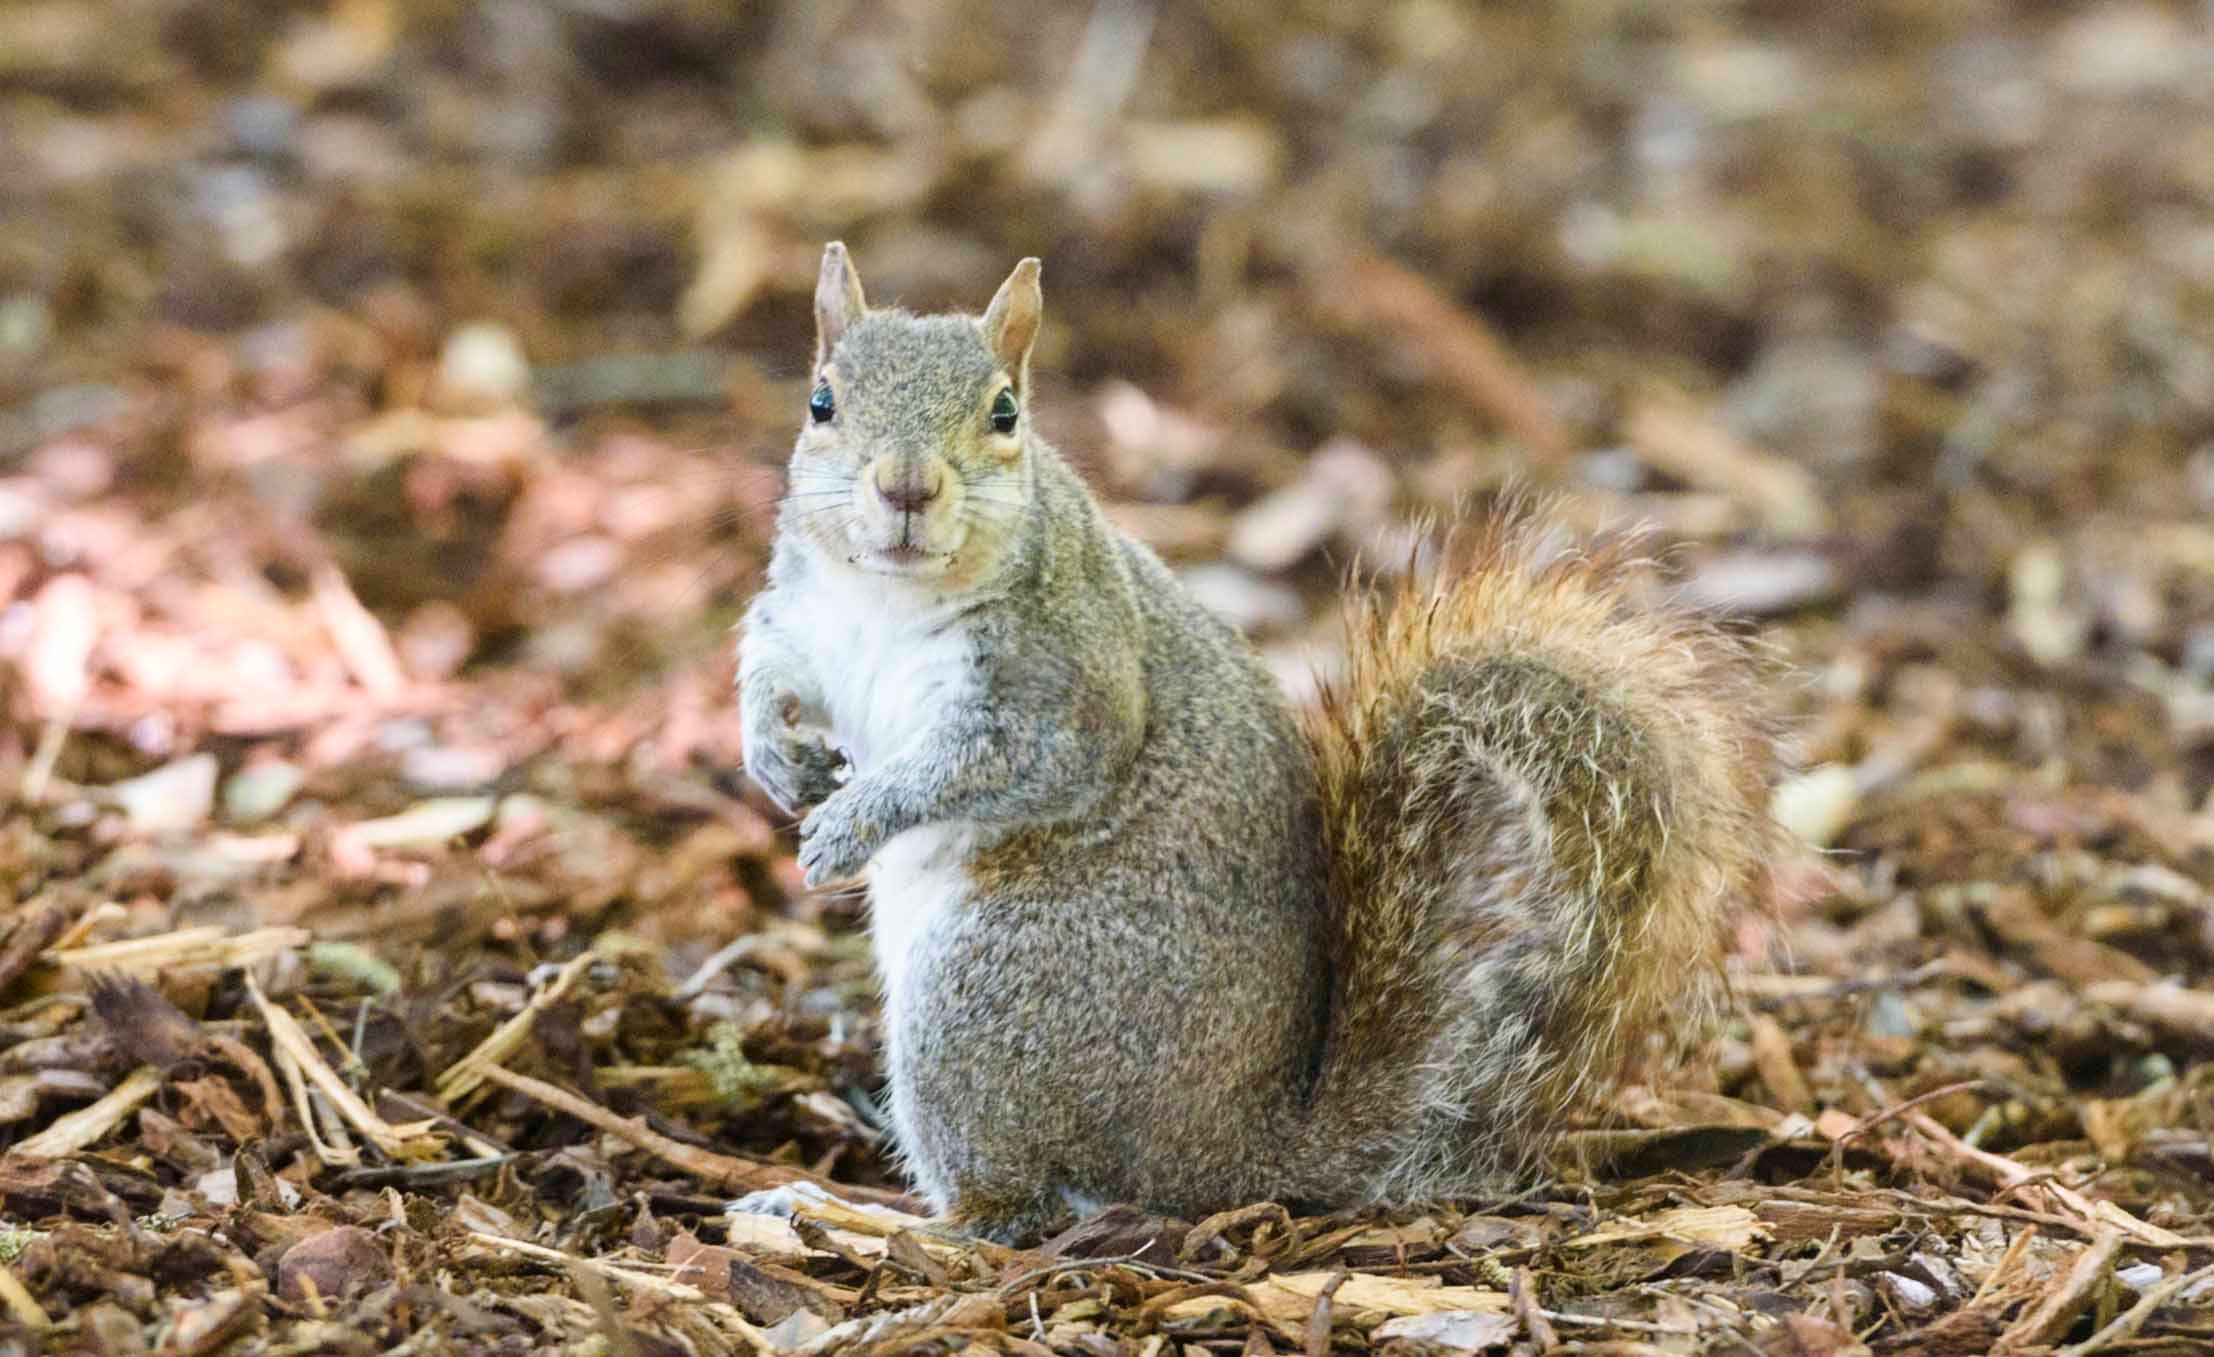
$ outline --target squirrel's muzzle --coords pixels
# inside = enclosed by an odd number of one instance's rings
[[[947,472],[937,458],[922,459],[888,456],[877,459],[872,465],[869,480],[876,493],[890,509],[902,513],[919,513],[940,496],[946,486]]]

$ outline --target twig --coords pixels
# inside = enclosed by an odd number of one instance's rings
[[[128,917],[128,911],[121,905],[111,900],[96,905],[86,911],[49,945],[51,950],[56,953],[83,946],[87,938],[101,925],[122,920]],[[50,957],[57,962],[59,957]]]
[[[1517,1267],[1513,1272],[1510,1285],[1510,1302],[1526,1333],[1541,1353],[1552,1353],[1560,1347],[1560,1339],[1538,1304],[1534,1278],[1526,1267]]]
[[[495,1067],[521,1047],[539,1013],[563,999],[584,971],[599,958],[588,952],[563,965],[554,978],[537,992],[521,1010],[506,1020],[482,1041],[443,1072],[437,1080],[435,1091],[449,1106],[454,1106],[474,1092]]]
[[[1554,1323],[1572,1326],[1617,1328],[1627,1331],[1660,1334],[1692,1336],[1702,1332],[1697,1326],[1672,1325],[1655,1322],[1582,1315],[1539,1308],[1535,1313]]]
[[[2017,1264],[2029,1245],[2038,1236],[2038,1228],[2034,1223],[2018,1231],[2005,1253],[1971,1299],[1967,1308],[1973,1308],[1979,1304],[1992,1292],[2007,1273]]]
[[[1204,1284],[1218,1282],[1221,1278],[1198,1272],[1144,1261],[1143,1255],[1156,1245],[1154,1241],[1128,1254],[1118,1256],[1066,1259],[1025,1272],[995,1288],[995,1293],[1002,1296],[1010,1296],[1038,1281],[1063,1273],[1109,1267],[1125,1267],[1155,1275]]]
[[[2214,1264],[2172,1278],[2145,1292],[2131,1308],[2081,1343],[2059,1350],[2054,1357],[2085,1357],[2135,1335],[2158,1309],[2178,1293],[2200,1282],[2214,1278]]]
[[[230,937],[220,925],[205,925],[153,936],[71,948],[58,948],[47,953],[47,959],[61,965],[86,970],[117,970],[143,978],[186,967],[212,965],[228,968],[243,967],[284,950],[305,945],[312,936],[305,928],[267,927]]]
[[[471,1159],[424,1164],[404,1164],[356,1169],[340,1174],[335,1180],[335,1185],[344,1188],[377,1188],[396,1186],[421,1188],[473,1180],[496,1172],[501,1165],[517,1161],[521,1156],[512,1152]]]
[[[343,574],[336,566],[324,565],[312,572],[311,594],[342,662],[362,688],[374,698],[388,699],[405,691],[409,681],[383,624],[361,603]]]
[[[729,1190],[751,1193],[807,1181],[861,1200],[892,1203],[899,1195],[842,1183],[833,1189],[805,1171],[792,1167],[748,1161],[691,1146],[649,1129],[641,1118],[625,1118],[558,1086],[493,1065],[482,1070],[482,1078],[575,1118],[685,1172]]]
[[[56,1119],[44,1130],[14,1146],[14,1152],[36,1158],[58,1158],[88,1147],[117,1127],[158,1090],[163,1080],[162,1072],[149,1064],[135,1069],[105,1095],[84,1108]]]
[[[1961,1092],[1977,1091],[1985,1087],[1982,1080],[1966,1080],[1929,1090],[1863,1118],[1833,1141],[1828,1157],[1834,1184],[1841,1177],[1843,1151],[1847,1143],[1857,1139],[1871,1129],[1888,1121],[1914,1111],[1926,1103]]]
[[[53,1320],[8,1266],[0,1263],[0,1301],[4,1301],[8,1309],[18,1322],[35,1329],[50,1328]]]
[[[2058,1286],[2000,1336],[1995,1351],[2005,1351],[2048,1344],[2062,1335],[2107,1278],[2120,1245],[2120,1233],[2113,1230],[2102,1231],[2090,1246],[2080,1253]]]
[[[2036,1186],[2066,1209],[2077,1212],[2087,1222],[2113,1226],[2145,1242],[2168,1247],[2183,1247],[2184,1237],[2145,1222],[2108,1200],[2094,1204],[2074,1190],[2056,1182],[2041,1182]],[[2006,1188],[2029,1184],[2038,1175],[2012,1159],[1968,1145],[1941,1124],[1919,1111],[1906,1112],[1907,1123],[1947,1152],[1984,1169]]]
[[[555,1249],[497,1235],[475,1231],[466,1231],[464,1236],[476,1243],[504,1250],[569,1269],[583,1270],[597,1276],[683,1300],[703,1302],[708,1299],[705,1293],[694,1287],[621,1265],[567,1254]]]
[[[1761,973],[1735,978],[1732,983],[1734,989],[1759,1005],[1777,1005],[1788,1002],[1846,998],[1864,993],[1911,988],[1944,978],[1950,973],[1944,961],[1932,961],[1906,971],[1885,975],[1840,979],[1827,977]]]
[[[1799,540],[1823,532],[1831,517],[1819,487],[1807,470],[1766,450],[1743,442],[1721,427],[1686,394],[1657,381],[1647,383],[1634,393],[1622,424],[1623,435],[1636,450],[1641,461],[1694,486],[1731,495],[1752,508],[1775,534]]]
[[[761,938],[756,934],[745,934],[728,943],[704,961],[672,994],[671,998],[680,1003],[687,1002],[701,994],[715,978],[760,945]]]
[[[324,1060],[295,1018],[269,1000],[250,970],[245,973],[247,992],[264,1021],[282,1065],[295,1061],[303,1075],[327,1096],[349,1124],[387,1156],[407,1159],[409,1141],[424,1139],[430,1128],[422,1122],[398,1127],[380,1117]],[[296,1083],[294,1090],[303,1124],[313,1138],[314,1124],[303,1092]],[[293,1071],[285,1069],[288,1079]]]
[[[1951,1212],[2036,1224],[2067,1230],[2086,1239],[2095,1238],[2102,1228],[2095,1222],[2051,1212],[1974,1202],[1950,1196],[1936,1202],[1891,1188],[1887,1195],[1900,1201],[1902,1211],[1933,1215]],[[2173,1240],[2125,1236],[2124,1246],[2129,1248],[2186,1249],[2214,1249],[2214,1236],[2174,1236]]]

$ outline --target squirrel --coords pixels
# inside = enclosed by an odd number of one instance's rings
[[[867,875],[872,951],[882,991],[892,1137],[917,1190],[950,1229],[1012,1243],[1041,1236],[1113,1202],[1186,1217],[1264,1199],[1330,1208],[1478,1196],[1523,1179],[1567,1108],[1625,1067],[1635,1050],[1712,1012],[1728,924],[1764,886],[1777,830],[1765,807],[1775,742],[1749,646],[1691,615],[1638,603],[1627,549],[1547,555],[1530,512],[1502,515],[1455,567],[1349,600],[1349,664],[1305,720],[1242,638],[1196,602],[1152,551],[1113,526],[1081,479],[1033,427],[1030,356],[1043,314],[1039,260],[1022,260],[979,318],[871,307],[842,244],[822,255],[813,385],[793,452],[766,579],[743,619],[738,681],[747,772],[799,825],[799,862],[812,889]]]

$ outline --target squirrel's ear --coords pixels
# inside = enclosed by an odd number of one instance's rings
[[[1033,257],[1022,260],[1001,286],[980,321],[985,340],[1000,366],[1011,375],[1018,388],[1026,386],[1028,358],[1041,321],[1042,297],[1040,282],[1041,262]]]
[[[814,298],[818,339],[816,362],[818,367],[827,360],[842,334],[865,314],[866,304],[861,284],[843,242],[831,241],[825,248]]]

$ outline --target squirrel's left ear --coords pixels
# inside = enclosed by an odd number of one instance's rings
[[[833,240],[825,248],[814,298],[818,341],[815,365],[820,368],[828,359],[845,330],[862,318],[866,310],[866,303],[858,275],[842,242]]]
[[[1023,259],[1001,286],[980,321],[985,341],[1003,370],[1009,373],[1018,389],[1027,388],[1027,362],[1041,322],[1042,296],[1040,284],[1041,262],[1036,257]]]

